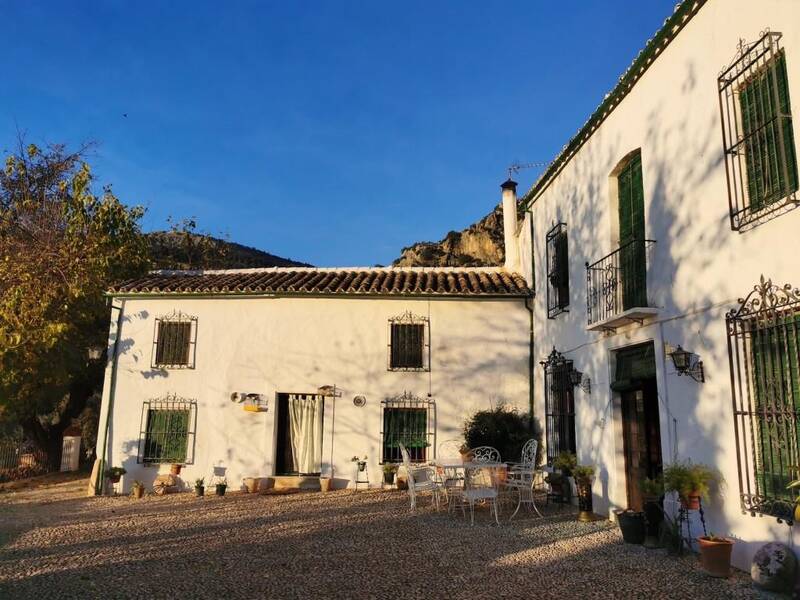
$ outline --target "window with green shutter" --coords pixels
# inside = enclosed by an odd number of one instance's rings
[[[644,195],[641,154],[637,151],[617,175],[619,234],[620,253],[619,263],[623,310],[647,306],[646,277],[646,257]]]
[[[423,371],[428,370],[428,352],[429,348],[428,337],[429,322],[427,318],[407,312],[389,320],[388,369],[400,371]]]
[[[569,262],[567,228],[566,223],[558,223],[548,233],[546,237],[547,295],[548,318],[553,318],[557,315],[568,310],[569,302]]]
[[[780,45],[781,33],[769,32],[753,44],[741,43],[733,62],[719,77],[720,104],[732,229],[743,230],[794,208],[796,204],[799,179],[796,148],[789,90],[786,52]]]
[[[197,318],[185,315],[179,312],[156,319],[155,325],[154,344],[152,359],[152,368],[194,368],[194,355],[196,336]]]
[[[196,411],[196,402],[188,400],[180,399],[174,396],[169,396],[165,399],[148,401],[143,404],[142,421],[138,452],[138,463],[172,463],[187,464],[190,460],[191,442],[194,436],[194,426]]]
[[[400,444],[407,448],[411,462],[425,462],[428,457],[428,450],[433,433],[430,428],[432,421],[431,412],[434,406],[432,401],[414,396],[410,392],[406,392],[401,395],[383,401],[383,425],[381,435],[382,463],[399,463],[403,461]]]

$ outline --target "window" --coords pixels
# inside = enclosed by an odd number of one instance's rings
[[[434,405],[432,401],[419,398],[405,391],[402,395],[383,401],[383,426],[381,435],[382,445],[382,463],[401,463],[403,459],[400,448],[401,443],[407,448],[411,462],[426,462],[431,438],[433,434],[430,428],[433,414]]]
[[[753,514],[768,514],[790,523],[794,518],[794,503],[799,491],[785,488],[789,482],[800,477],[800,356],[800,292],[790,286],[778,287],[763,279],[738,308],[728,313],[727,317],[732,383],[734,418],[742,509]]]
[[[182,399],[175,396],[169,396],[164,399],[147,401],[143,405],[137,463],[191,463],[190,454],[192,450],[196,417],[196,405],[194,401]]]
[[[797,199],[798,171],[789,93],[785,52],[780,46],[781,33],[769,32],[753,44],[741,43],[733,62],[718,78],[732,229],[742,230],[778,213],[792,209]]]
[[[429,345],[428,340],[429,320],[424,317],[416,316],[408,312],[389,320],[388,369],[400,371],[427,371],[429,367]]]
[[[570,372],[573,366],[572,361],[566,360],[554,347],[547,360],[540,363],[544,369],[545,400],[547,453],[548,464],[552,464],[556,457],[562,452],[576,453],[574,390],[570,377]]]
[[[567,231],[565,223],[559,223],[548,232],[546,239],[546,256],[548,285],[547,292],[548,318],[553,318],[557,315],[568,310],[569,302],[569,271]]]
[[[168,316],[156,319],[155,328],[152,368],[194,368],[194,351],[195,347],[197,318],[184,315],[178,312]]]

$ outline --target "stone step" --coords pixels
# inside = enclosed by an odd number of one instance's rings
[[[319,476],[273,476],[274,483],[273,488],[277,490],[286,489],[295,489],[320,491]]]

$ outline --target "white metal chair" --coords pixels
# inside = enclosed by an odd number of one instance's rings
[[[444,492],[445,500],[448,506],[448,512],[453,507],[454,501],[458,496],[463,488],[464,479],[460,468],[438,466],[437,469],[442,490]],[[461,459],[461,448],[464,442],[454,439],[444,441],[438,446],[437,459],[446,461],[448,460]]]
[[[536,476],[536,455],[539,442],[535,439],[530,439],[523,447],[520,462],[510,465],[505,484],[506,489],[516,490],[518,494],[518,503],[516,508],[509,520],[513,519],[519,511],[523,504],[533,507],[533,510],[540,516],[542,516],[534,501],[534,488]]]
[[[497,473],[491,467],[475,466],[467,466],[463,469],[465,473],[464,488],[461,494],[462,501],[470,507],[470,524],[474,526],[474,509],[476,504],[488,504],[490,511],[490,515],[494,515],[495,521],[499,526],[499,494]],[[483,461],[488,463],[498,461]]]
[[[481,446],[471,450],[472,457],[471,462],[478,463],[497,463],[501,462],[501,456],[498,450],[490,446]]]
[[[405,446],[399,442],[399,446],[407,476],[408,487],[411,503],[411,510],[416,510],[416,499],[417,493],[430,491],[433,496],[433,501],[438,512],[439,507],[439,496],[440,484],[436,480],[436,471],[433,467],[422,465],[412,465],[409,454]]]

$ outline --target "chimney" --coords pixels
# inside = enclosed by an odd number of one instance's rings
[[[510,271],[519,271],[520,267],[519,248],[517,236],[517,202],[516,191],[517,183],[509,178],[501,185],[502,195],[502,205],[504,230],[505,268]]]

